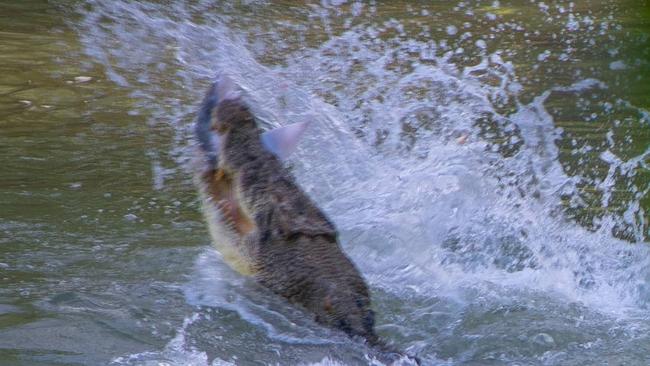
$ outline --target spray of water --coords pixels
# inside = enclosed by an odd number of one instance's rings
[[[513,297],[530,306],[537,301],[550,302],[539,311],[559,314],[571,303],[617,319],[632,319],[638,330],[648,326],[643,313],[650,301],[650,254],[647,249],[612,237],[611,230],[622,218],[601,217],[600,230],[587,230],[565,216],[563,202],[567,198],[580,205],[579,185],[586,177],[567,174],[559,159],[558,141],[562,135],[544,103],[555,93],[579,94],[608,88],[603,81],[587,78],[545,90],[528,102],[521,102],[515,67],[499,51],[489,54],[484,50],[477,63],[463,68],[451,61],[456,52],[441,42],[402,39],[404,25],[395,19],[381,25],[348,25],[342,33],[333,31],[326,15],[331,3],[311,9],[308,16],[320,19],[328,39],[316,45],[305,41],[297,48],[283,40],[282,33],[298,32],[301,26],[288,20],[274,24],[278,37],[274,46],[254,38],[266,29],[264,24],[240,29],[249,18],[237,21],[238,11],[234,5],[213,5],[200,1],[191,5],[179,2],[166,6],[126,2],[90,2],[78,29],[87,53],[105,67],[107,76],[120,86],[131,89],[139,112],[147,115],[151,124],[165,123],[177,132],[172,151],[151,154],[168,153],[176,157],[180,168],[186,165],[189,138],[188,133],[199,98],[218,71],[227,73],[245,92],[267,128],[309,119],[313,123],[291,164],[300,183],[338,224],[345,248],[376,290],[415,301],[443,301],[449,308],[468,309],[482,303],[512,304]],[[230,287],[244,288],[243,281],[223,268],[212,274],[219,261],[208,254],[197,260],[196,275],[185,290],[190,303],[234,309],[251,322],[265,328],[270,337],[292,343],[323,343],[322,334],[305,324],[298,333],[273,326],[290,322],[265,319],[268,313],[252,310],[249,297],[237,302],[223,300]],[[632,176],[636,167],[647,165],[650,149],[626,161],[609,150],[599,156],[609,167],[606,178],[599,183],[603,206],[607,206],[616,177]],[[636,239],[643,241],[644,215],[638,199],[649,192],[647,187],[636,187],[638,194],[622,219],[633,227]],[[198,320],[189,317],[164,354],[175,354],[189,323]],[[186,357],[205,364],[204,355],[190,350]],[[499,144],[485,136],[486,125],[501,139]],[[504,114],[498,105],[514,104],[515,113]],[[353,5],[351,14],[361,14],[363,6]],[[399,35],[395,38],[381,37],[387,30]],[[549,342],[544,333],[539,334],[538,343]],[[338,364],[326,358],[320,364]],[[263,66],[264,57],[273,59]]]

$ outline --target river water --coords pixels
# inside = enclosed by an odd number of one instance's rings
[[[463,1],[457,2],[251,1],[225,2],[38,1],[0,2],[0,327],[0,365],[377,365],[370,348],[311,322],[308,316],[230,269],[211,245],[191,180],[192,124],[200,98],[218,72],[227,73],[244,89],[266,129],[305,120],[313,121],[299,149],[288,162],[300,184],[333,220],[340,231],[343,248],[359,267],[371,287],[380,336],[432,365],[650,365],[650,251],[648,247],[650,198],[650,4],[646,1]]]

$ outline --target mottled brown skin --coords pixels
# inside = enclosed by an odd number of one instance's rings
[[[335,227],[298,186],[280,160],[263,146],[259,137],[261,132],[248,108],[239,99],[222,101],[213,112],[213,129],[223,137],[218,160],[218,174],[232,179],[236,200],[244,214],[254,222],[252,231],[242,232],[242,245],[246,245],[253,258],[256,281],[292,302],[301,305],[316,315],[316,321],[342,330],[350,335],[362,337],[372,344],[376,344],[378,339],[374,332],[374,314],[371,309],[368,289],[358,270],[340,248]]]
[[[383,352],[388,361],[401,357],[401,353],[393,351],[378,338],[374,331],[374,313],[371,308],[368,287],[356,267],[343,252],[338,241],[338,234],[333,224],[297,184],[279,159],[265,148],[260,139],[261,131],[248,107],[240,98],[221,100],[216,95],[216,85],[212,86],[203,104],[197,125],[197,134],[205,154],[211,153],[207,133],[216,133],[221,137],[218,151],[210,157],[214,166],[202,174],[202,182],[207,188],[213,201],[217,202],[227,221],[240,238],[240,246],[253,264],[253,276],[262,285],[313,313],[317,322],[343,331],[353,337],[360,337]],[[409,358],[419,364],[417,357]]]

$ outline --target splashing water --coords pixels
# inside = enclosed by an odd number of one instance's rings
[[[175,132],[171,149],[150,152],[154,166],[160,155],[174,155],[179,167],[186,167],[191,125],[198,102],[217,72],[226,72],[246,92],[266,128],[309,119],[313,123],[291,164],[301,185],[337,223],[344,248],[365,275],[374,291],[381,335],[421,355],[428,362],[455,364],[480,360],[550,364],[580,364],[624,354],[632,365],[645,359],[650,321],[645,313],[650,303],[650,254],[647,248],[612,237],[613,229],[626,222],[636,242],[645,240],[646,215],[639,203],[650,188],[630,183],[635,194],[622,216],[602,215],[595,230],[578,225],[567,213],[565,201],[582,206],[581,187],[591,178],[570,172],[560,159],[562,134],[546,104],[558,94],[578,98],[607,89],[610,85],[597,78],[579,76],[567,83],[551,86],[526,97],[516,68],[503,50],[488,52],[484,39],[475,40],[475,56],[465,65],[456,58],[470,52],[429,37],[411,36],[408,22],[392,19],[369,21],[380,12],[371,4],[325,4],[289,9],[291,17],[262,2],[214,5],[203,1],[167,5],[119,2],[89,2],[77,27],[87,53],[101,65],[114,83],[129,90],[137,103],[133,112],[145,115],[150,124],[166,124]],[[284,342],[279,358],[290,348],[339,346],[347,342],[303,320],[300,314],[224,268],[211,250],[198,257],[195,271],[183,288],[190,305],[230,310],[275,341]],[[200,337],[191,327],[206,327],[214,319],[202,310],[189,316],[163,351],[115,358],[115,364],[138,364],[160,359],[172,364],[238,364],[233,347],[218,357],[210,357],[187,338]],[[591,181],[602,193],[602,207],[607,207],[618,180],[633,177],[638,167],[646,168],[650,149],[627,159],[612,152],[614,142],[598,156],[607,166],[605,178]],[[447,37],[467,34],[461,27],[448,25],[441,30]],[[340,361],[325,354],[317,364],[338,365]],[[619,100],[619,104],[643,116],[648,112]],[[566,32],[581,24],[571,13]],[[338,26],[335,13],[349,11]],[[536,59],[543,63],[551,51]],[[173,173],[188,174],[171,166]]]

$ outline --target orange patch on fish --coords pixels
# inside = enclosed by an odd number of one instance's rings
[[[240,236],[244,236],[249,233],[254,229],[254,223],[243,211],[236,198],[236,194],[233,189],[232,177],[220,168],[206,177],[211,197],[217,205],[222,214],[227,222],[232,225],[235,230]]]

